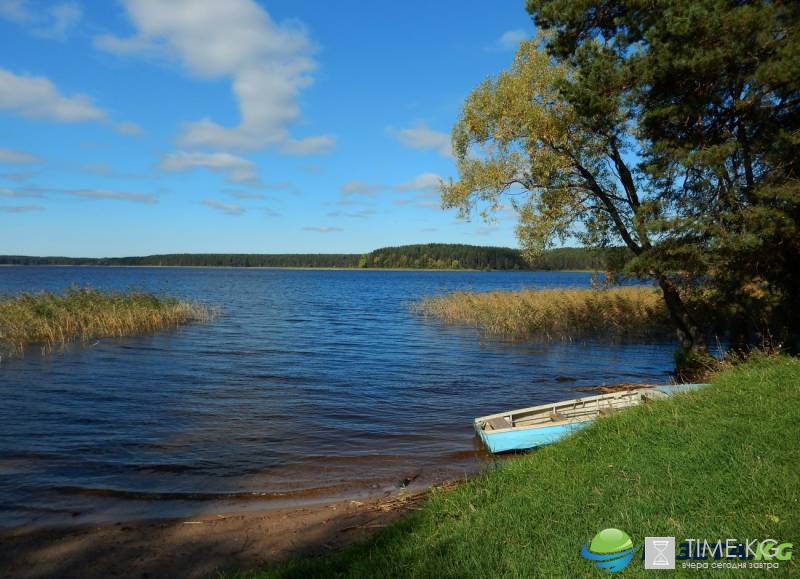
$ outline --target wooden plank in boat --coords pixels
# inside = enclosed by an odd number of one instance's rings
[[[487,424],[492,427],[493,430],[497,430],[510,428],[513,426],[503,417],[495,417],[487,420]]]

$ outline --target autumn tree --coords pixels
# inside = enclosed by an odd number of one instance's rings
[[[517,233],[525,253],[532,259],[559,240],[575,237],[587,245],[606,246],[622,243],[637,257],[646,255],[655,245],[669,241],[668,231],[654,231],[653,224],[661,217],[659,191],[636,166],[636,155],[642,145],[636,138],[635,112],[612,69],[601,71],[592,79],[580,79],[581,69],[567,62],[556,62],[540,45],[540,41],[529,41],[522,43],[510,69],[480,84],[465,101],[460,118],[453,129],[453,145],[459,177],[442,184],[443,203],[465,215],[478,208],[487,218],[508,199],[519,214]],[[675,275],[648,261],[638,272],[657,280],[683,349],[704,349],[704,335],[683,299]],[[603,114],[587,115],[567,97],[570,84],[580,80],[596,83],[603,100]]]

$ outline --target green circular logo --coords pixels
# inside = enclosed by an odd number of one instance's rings
[[[596,534],[590,544],[590,550],[595,553],[604,554],[614,553],[631,548],[633,544],[629,536],[624,532],[618,529],[612,528],[608,528]]]
[[[639,548],[633,546],[631,538],[624,532],[615,528],[607,528],[596,534],[589,545],[584,544],[581,550],[581,555],[585,558],[594,562],[596,568],[612,573],[623,569],[631,562],[634,552]]]

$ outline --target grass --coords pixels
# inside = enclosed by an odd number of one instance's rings
[[[44,350],[71,342],[84,342],[100,338],[125,336],[142,334],[195,321],[206,320],[211,316],[211,312],[203,306],[169,297],[155,295],[139,291],[105,292],[89,288],[70,288],[59,294],[51,292],[27,293],[6,297],[0,297],[0,353],[20,354],[28,345],[40,345]]]
[[[498,462],[496,468],[449,492],[435,491],[424,508],[365,542],[326,557],[301,559],[265,571],[254,577],[593,577],[606,576],[580,555],[581,546],[601,530],[612,526],[627,532],[637,546],[648,536],[674,536],[679,543],[688,537],[709,540],[774,538],[782,542],[800,541],[800,404],[800,360],[787,358],[760,358],[721,374],[704,390],[637,407],[602,420],[562,442],[514,459]],[[800,566],[797,553],[769,576],[799,576]],[[646,576],[642,562],[636,557],[621,575],[628,577]],[[720,575],[727,571],[681,571],[686,576]],[[726,572],[747,577],[755,573],[739,570]]]
[[[499,291],[482,293],[460,292],[425,299],[414,306],[415,311],[425,316],[437,318],[447,323],[473,326],[490,335],[515,340],[535,338],[547,341],[569,341],[597,337],[616,339],[672,336],[673,332],[660,291],[650,287],[622,287],[609,289],[564,289],[508,291]]]

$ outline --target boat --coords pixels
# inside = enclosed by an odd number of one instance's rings
[[[474,420],[474,428],[488,450],[493,453],[499,453],[520,450],[525,450],[556,442],[571,433],[587,426],[599,417],[640,404],[648,400],[654,400],[669,397],[678,393],[696,390],[705,384],[681,384],[679,385],[654,385],[641,388],[562,401],[479,417]]]
[[[644,394],[648,395],[649,398],[661,398],[668,397],[673,395],[697,390],[707,386],[707,383],[691,383],[687,384],[657,385],[646,387]]]

